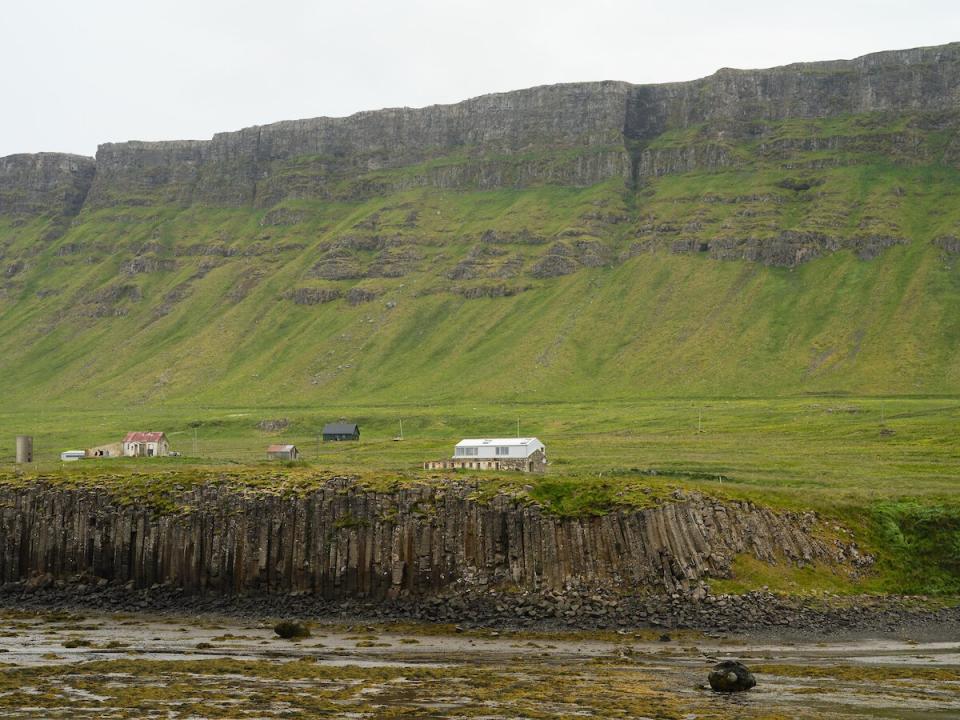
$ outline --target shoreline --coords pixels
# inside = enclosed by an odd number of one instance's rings
[[[185,593],[178,588],[161,586],[141,590],[102,580],[97,583],[20,582],[0,585],[0,610],[44,613],[86,611],[168,616],[203,615],[243,619],[294,618],[326,623],[353,624],[415,623],[456,626],[458,631],[482,630],[531,632],[654,631],[667,635],[676,631],[692,631],[716,638],[735,636],[808,640],[877,637],[917,640],[960,639],[960,605],[950,605],[951,598],[875,595],[840,596],[836,595],[806,596],[782,595],[760,591],[742,595],[666,596],[617,593],[598,588],[542,592],[512,592],[459,588],[437,595],[378,600],[363,599],[331,600],[305,593],[247,596]]]

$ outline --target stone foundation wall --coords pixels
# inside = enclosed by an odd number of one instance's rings
[[[424,461],[423,468],[427,470],[452,470],[457,469],[480,470],[500,470],[542,473],[546,471],[547,463],[544,453],[540,449],[527,458],[454,458],[429,461]]]

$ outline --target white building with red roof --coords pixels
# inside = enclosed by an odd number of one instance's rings
[[[129,432],[123,440],[123,455],[130,457],[162,457],[169,454],[169,444],[164,432]]]

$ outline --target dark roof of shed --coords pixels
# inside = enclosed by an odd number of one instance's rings
[[[352,434],[359,431],[359,426],[355,423],[336,422],[326,424],[323,429],[323,434]]]

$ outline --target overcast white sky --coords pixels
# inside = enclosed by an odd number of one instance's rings
[[[960,4],[957,0],[799,1],[753,0],[747,2],[610,0],[338,0],[264,0],[3,0],[0,6],[0,156],[21,152],[62,151],[93,155],[99,143],[125,140],[204,139],[216,132],[287,119],[346,115],[360,110],[454,102],[476,95],[549,83],[609,79],[644,83],[694,79],[724,67],[766,67],[800,61],[856,57],[868,52],[960,41]]]

